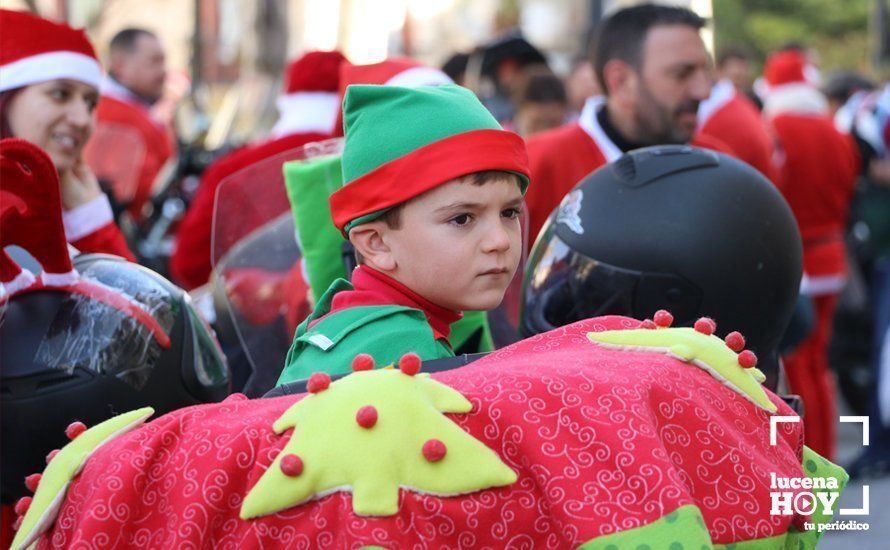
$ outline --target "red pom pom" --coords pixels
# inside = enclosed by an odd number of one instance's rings
[[[51,462],[54,457],[60,452],[60,449],[54,449],[48,453],[45,459],[47,465]]]
[[[280,468],[283,474],[290,477],[295,477],[301,475],[303,468],[303,462],[300,457],[295,454],[287,454],[280,460]]]
[[[378,419],[378,414],[377,409],[373,406],[367,405],[369,406],[364,406],[359,409],[356,414],[356,421],[362,428],[369,429],[375,425]]]
[[[425,442],[422,449],[423,454],[426,459],[431,462],[437,462],[444,458],[447,452],[447,449],[445,445],[442,441],[435,439],[430,439]]]
[[[665,310],[658,310],[653,317],[654,322],[658,327],[667,328],[671,326],[674,320],[673,315],[669,312]]]
[[[13,531],[17,531],[21,528],[23,521],[23,517],[25,516],[19,516],[14,523],[12,527]]]
[[[726,345],[733,351],[737,353],[741,352],[745,346],[745,340],[742,334],[736,331],[733,331],[726,336],[725,341]]]
[[[32,492],[36,492],[39,484],[43,474],[37,473],[29,475],[25,478],[25,482],[26,488]]]
[[[362,371],[368,371],[374,369],[375,362],[372,356],[368,354],[364,353],[360,353],[353,358],[352,365],[352,370],[357,372]]]
[[[641,321],[639,325],[638,324],[638,328],[643,329],[649,330],[656,329],[657,325],[652,320],[648,319]]]
[[[399,361],[399,369],[405,374],[412,376],[416,375],[420,371],[421,365],[421,359],[415,352],[410,352],[403,355]]]
[[[15,504],[14,510],[17,515],[21,516],[25,514],[29,508],[32,502],[32,497],[24,496],[19,499]]]
[[[751,350],[745,350],[738,354],[738,363],[744,368],[754,368],[757,364],[757,357]]]
[[[77,421],[72,423],[66,428],[65,433],[69,440],[73,440],[83,433],[87,429],[86,425],[81,422]]]
[[[706,335],[710,335],[714,333],[716,329],[716,323],[710,318],[706,317],[702,317],[695,322],[694,327],[696,331]]]
[[[330,386],[331,380],[329,374],[322,372],[316,372],[309,377],[307,384],[307,390],[311,393],[315,394],[324,391]]]

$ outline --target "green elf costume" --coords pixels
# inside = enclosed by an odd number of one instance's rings
[[[480,171],[497,170],[518,174],[523,193],[528,185],[528,159],[522,138],[503,129],[469,90],[458,86],[411,88],[388,86],[357,85],[348,87],[344,101],[345,144],[341,163],[344,186],[330,196],[332,222],[345,238],[353,227],[376,219],[389,209],[454,179]],[[450,327],[462,314],[435,305],[395,280],[367,266],[360,266],[353,274],[351,283],[338,278],[318,300],[310,316],[298,327],[278,385],[304,379],[321,369],[331,374],[350,373],[353,358],[360,352],[370,354],[377,366],[393,364],[405,353],[413,351],[426,361],[454,355],[449,341]]]

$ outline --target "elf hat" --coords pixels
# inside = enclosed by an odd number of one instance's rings
[[[98,88],[102,78],[102,70],[93,48],[83,30],[71,28],[67,25],[50,21],[28,13],[10,10],[0,10],[0,92],[57,79],[74,79]]]
[[[468,89],[454,85],[413,88],[388,86],[357,85],[348,87],[343,106],[346,138],[342,158],[344,186],[330,196],[333,224],[346,235],[352,227],[375,219],[388,209],[456,178],[480,171],[499,170],[517,174],[524,193],[529,181],[528,158],[524,142],[517,134],[504,130]]]
[[[276,104],[280,117],[271,133],[274,138],[297,133],[308,133],[333,134],[336,128],[340,109],[339,87],[340,65],[347,60],[339,51],[313,51],[305,54],[288,65],[285,76],[284,93],[277,99]]]
[[[373,84],[393,86],[401,86],[411,88],[422,86],[437,86],[449,84],[454,84],[453,80],[444,73],[438,69],[426,66],[415,60],[408,58],[391,58],[378,63],[363,65],[354,65],[347,62],[342,64],[340,70],[340,84],[339,93],[341,99],[345,97],[346,88],[351,85],[362,84]],[[343,124],[342,110],[338,116],[336,131],[338,136],[342,136]]]

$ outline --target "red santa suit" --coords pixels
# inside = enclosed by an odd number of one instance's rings
[[[597,113],[605,104],[605,98],[600,96],[588,99],[577,122],[531,136],[527,142],[532,178],[525,199],[529,214],[529,247],[533,243],[545,222],[567,193],[589,173],[607,163],[617,160],[624,153],[608,136],[597,118]],[[692,141],[692,145],[732,154],[731,148],[718,140],[706,135],[696,135]]]
[[[799,52],[785,51],[773,55],[766,61],[765,78],[769,86],[763,111],[774,129],[780,145],[779,187],[794,213],[799,226],[803,243],[805,276],[800,290],[813,298],[817,317],[813,333],[784,361],[791,391],[802,396],[807,416],[806,443],[827,458],[833,455],[836,416],[833,380],[830,373],[827,355],[832,329],[831,325],[838,296],[844,285],[846,269],[846,252],[844,234],[859,163],[855,145],[850,137],[839,132],[829,117],[826,100],[805,78],[806,59]]]
[[[174,140],[171,130],[161,122],[155,119],[146,104],[119,83],[109,77],[102,84],[100,101],[97,110],[97,121],[96,136],[87,146],[84,152],[85,159],[100,180],[109,181],[118,201],[127,205],[127,211],[137,220],[141,219],[143,206],[150,197],[157,177],[174,153]],[[109,154],[109,148],[114,146],[115,141],[127,143],[129,151],[121,156]],[[119,181],[122,169],[132,184],[124,184]],[[119,158],[126,158],[133,166],[120,166]],[[109,139],[102,139],[107,134]]]
[[[324,140],[333,136],[340,103],[338,93],[340,64],[346,59],[338,52],[310,52],[289,65],[284,95],[276,102],[281,116],[272,130],[270,139],[238,149],[213,163],[202,176],[200,185],[194,200],[179,227],[177,242],[170,263],[170,271],[173,279],[184,288],[191,289],[208,281],[211,270],[211,237],[216,191],[224,179],[255,163],[312,142]]]
[[[710,97],[700,104],[698,115],[698,133],[717,139],[728,145],[734,152],[736,157],[754,167],[770,180],[775,181],[775,167],[773,162],[774,150],[774,141],[769,132],[768,128],[759,111],[752,101],[742,94],[738,93],[732,83],[727,80],[721,80],[712,89]]]
[[[0,93],[58,79],[70,79],[78,81],[98,89],[102,79],[102,70],[93,48],[83,30],[52,22],[27,13],[9,10],[0,10],[0,26],[4,31],[0,40],[0,66],[4,78],[0,84]],[[109,253],[136,261],[114,221],[112,211],[108,199],[102,195],[85,204],[64,212],[64,230],[69,243],[82,252]]]

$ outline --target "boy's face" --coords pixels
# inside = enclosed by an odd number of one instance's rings
[[[383,227],[381,237],[389,250],[394,268],[388,274],[430,301],[456,311],[493,309],[499,305],[519,263],[522,245],[519,215],[522,204],[522,196],[515,177],[505,176],[478,186],[468,178],[453,180],[406,203],[401,213],[401,223],[398,229]]]

